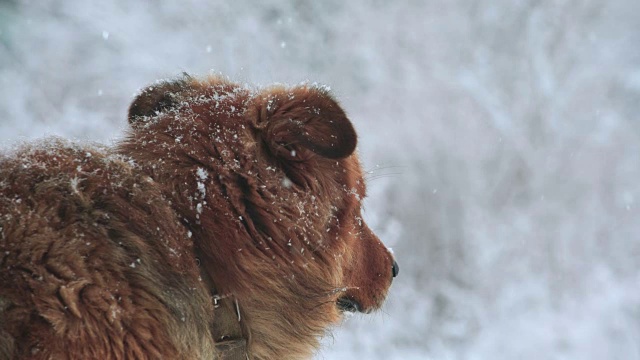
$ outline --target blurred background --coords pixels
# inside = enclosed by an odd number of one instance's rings
[[[359,149],[368,175],[370,196],[365,205],[369,224],[394,251],[402,268],[383,310],[376,315],[356,315],[326,338],[315,359],[640,359],[640,45],[640,2],[633,0],[417,0],[395,1],[366,0],[166,1],[0,0],[0,145],[6,148],[18,142],[54,134],[86,141],[113,142],[124,133],[126,109],[136,91],[153,81],[187,72],[196,75],[220,72],[234,80],[256,84],[318,82],[331,86],[360,133]]]

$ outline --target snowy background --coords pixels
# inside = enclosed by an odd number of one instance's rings
[[[330,85],[360,132],[360,151],[369,175],[370,197],[366,203],[366,215],[373,228],[394,251],[402,268],[384,310],[372,316],[354,316],[325,340],[317,359],[640,359],[640,46],[640,0],[537,0],[275,1],[166,1],[0,0],[0,145],[6,147],[24,140],[55,134],[83,140],[111,142],[124,132],[126,108],[139,87],[186,71],[197,76],[218,71],[238,81],[257,83],[316,81]]]

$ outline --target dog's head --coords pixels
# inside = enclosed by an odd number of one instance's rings
[[[305,85],[287,89],[282,87],[267,89],[254,98],[247,112],[247,117],[261,130],[260,135],[270,155],[277,159],[284,174],[301,193],[300,198],[310,195],[316,199],[315,212],[312,216],[321,218],[314,225],[314,238],[310,240],[314,249],[327,259],[327,265],[335,268],[343,277],[337,281],[340,286],[336,303],[342,311],[354,311],[369,312],[379,307],[384,299],[392,278],[397,274],[398,267],[389,251],[369,228],[362,218],[362,202],[366,195],[366,188],[360,164],[355,150],[357,139],[353,126],[342,109],[325,88]],[[318,229],[325,232],[324,236],[315,233]],[[326,208],[317,211],[320,203]]]
[[[353,126],[340,106],[323,87],[313,85],[283,86],[255,89],[240,86],[218,78],[201,81],[186,77],[176,81],[158,83],[142,91],[129,108],[129,117],[133,132],[123,149],[151,173],[153,178],[166,186],[166,193],[192,235],[194,244],[217,292],[234,296],[245,314],[245,326],[257,357],[282,357],[284,351],[301,354],[310,352],[304,347],[315,346],[317,338],[346,311],[370,312],[380,307],[398,267],[392,255],[362,219],[361,208],[366,191],[362,170],[355,150],[357,139]]]

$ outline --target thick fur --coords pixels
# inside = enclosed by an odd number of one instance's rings
[[[351,299],[364,313],[380,308],[391,282],[393,257],[360,218],[360,203],[366,192],[356,153],[356,135],[343,110],[324,89],[307,85],[250,89],[215,77],[201,81],[186,77],[176,81],[159,83],[142,91],[129,108],[130,134],[113,148],[78,145],[55,139],[17,149],[0,160],[0,359],[217,359],[215,344],[224,333],[215,327],[214,295],[233,300],[250,359],[297,359],[310,357],[318,346],[318,339],[342,317],[338,299]]]

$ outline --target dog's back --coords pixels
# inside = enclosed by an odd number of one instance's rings
[[[106,155],[104,150],[72,144],[58,140],[50,141],[16,151],[0,160],[0,358],[60,359],[121,358],[133,359],[158,358],[196,358],[213,356],[209,330],[211,306],[207,291],[198,280],[198,270],[185,239],[187,235],[161,194],[159,186],[123,159]]]

